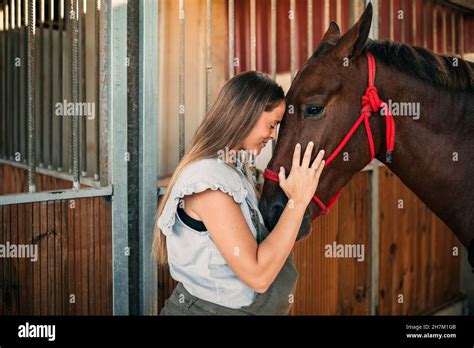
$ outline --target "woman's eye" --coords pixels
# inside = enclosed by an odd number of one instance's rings
[[[304,112],[304,118],[312,117],[316,117],[321,115],[324,110],[324,107],[325,106],[313,104],[315,105],[309,105],[305,107]]]

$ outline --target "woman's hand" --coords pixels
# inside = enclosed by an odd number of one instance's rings
[[[310,141],[305,151],[301,165],[300,166],[301,150],[301,145],[298,143],[295,147],[291,170],[287,178],[286,176],[284,167],[280,167],[280,170],[278,174],[280,187],[282,188],[288,198],[297,202],[300,202],[307,206],[315,193],[318,185],[320,176],[324,167],[324,150],[321,150],[310,166],[310,161],[314,143]]]

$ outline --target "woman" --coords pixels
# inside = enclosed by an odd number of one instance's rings
[[[276,138],[276,127],[284,116],[286,105],[282,88],[263,73],[250,71],[239,74],[226,83],[197,131],[191,144],[175,171],[158,208],[153,249],[160,265],[169,264],[171,276],[179,283],[171,296],[166,301],[160,315],[221,315],[288,314],[293,298],[297,275],[290,253],[293,247],[305,210],[317,188],[319,178],[324,166],[322,150],[310,165],[313,144],[309,142],[301,164],[301,145],[295,147],[292,168],[287,178],[283,166],[279,173],[280,185],[289,200],[277,224],[270,234],[265,228],[262,217],[258,209],[258,192],[255,187],[256,183],[251,171],[249,160],[258,155],[268,141]]]

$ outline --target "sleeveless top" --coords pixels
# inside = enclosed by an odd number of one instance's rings
[[[178,206],[185,195],[202,192],[208,189],[221,191],[230,195],[239,206],[253,236],[257,239],[257,232],[253,219],[257,218],[263,225],[263,218],[258,209],[258,200],[253,188],[243,172],[231,168],[219,158],[207,158],[192,163],[183,169],[172,188],[167,202],[157,222],[162,232],[166,236],[168,256],[168,262],[171,276],[177,281],[182,283],[184,287],[190,294],[207,301],[231,308],[238,308],[249,305],[255,300],[257,293],[243,282],[231,269],[213,241],[208,231],[201,231],[193,229],[182,221],[177,211]]]

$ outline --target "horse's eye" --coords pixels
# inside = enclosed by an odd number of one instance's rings
[[[304,118],[315,117],[320,116],[322,113],[324,109],[324,106],[315,104],[311,105],[309,105],[305,107],[304,112]]]

